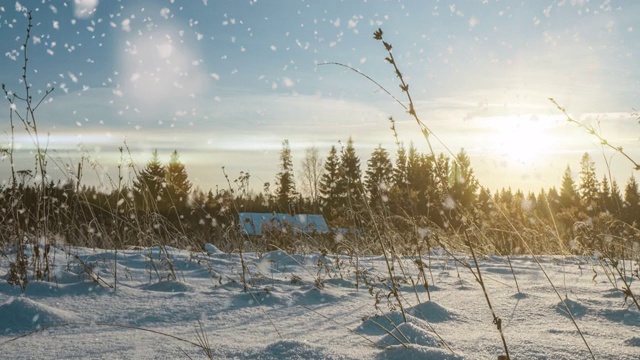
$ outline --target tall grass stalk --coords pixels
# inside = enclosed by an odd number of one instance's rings
[[[506,360],[510,360],[510,357],[507,344],[504,335],[502,327],[502,319],[496,315],[490,300],[489,295],[482,277],[482,273],[479,266],[474,249],[474,247],[469,237],[468,231],[464,231],[465,240],[468,247],[471,253],[474,264],[476,269],[475,273],[469,266],[469,269],[476,279],[476,280],[480,285],[482,289],[485,299],[490,310],[493,318],[493,323],[498,331],[500,335],[503,346],[505,352]]]
[[[19,285],[24,293],[28,281],[27,270],[28,260],[25,254],[28,240],[28,235],[18,229],[23,221],[30,217],[21,215],[23,204],[23,198],[21,190],[17,183],[16,174],[21,173],[15,169],[15,123],[14,116],[18,119],[35,147],[35,170],[36,180],[39,185],[40,191],[38,200],[36,204],[35,214],[31,214],[35,230],[31,241],[33,270],[36,280],[51,280],[51,265],[49,261],[49,253],[53,240],[47,230],[47,219],[49,215],[49,200],[47,194],[47,147],[41,143],[36,111],[43,102],[54,91],[53,87],[47,89],[39,100],[34,99],[31,90],[32,86],[28,78],[29,59],[28,55],[29,43],[33,26],[32,12],[28,11],[27,16],[27,24],[25,40],[22,44],[21,51],[23,56],[22,77],[22,83],[24,87],[24,95],[19,95],[13,91],[8,90],[5,84],[1,86],[6,98],[9,103],[11,136],[9,148],[5,151],[9,154],[12,180],[12,197],[15,202],[12,221],[18,225],[14,228],[17,245],[16,260],[10,270],[12,283]],[[18,108],[18,102],[22,103],[24,107],[22,113]],[[39,245],[42,245],[42,253]]]
[[[544,275],[547,281],[551,286],[554,292],[562,304],[565,310],[569,315],[571,321],[578,332],[586,347],[590,354],[592,359],[595,360],[595,356],[592,351],[573,314],[558,290],[541,263],[538,257],[528,245],[522,236],[517,230],[506,214],[505,214],[501,208],[497,208],[501,213],[505,219],[514,230],[519,237],[520,237],[521,241],[527,249],[528,253],[532,256],[534,260]],[[559,234],[558,237],[559,240]]]
[[[599,140],[600,144],[604,146],[609,148],[615,152],[620,154],[633,164],[635,170],[640,170],[640,164],[637,162],[627,153],[624,150],[621,146],[616,146],[610,143],[594,126],[586,125],[576,120],[568,114],[567,110],[563,107],[555,100],[553,98],[549,98],[549,101],[555,105],[558,110],[562,112],[565,116],[568,122],[576,125],[580,128],[586,131],[591,135],[595,136]]]

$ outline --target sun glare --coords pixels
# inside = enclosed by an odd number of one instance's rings
[[[539,118],[532,115],[525,116],[521,115],[519,116],[512,116],[494,117],[487,120],[487,126],[489,130],[488,141],[488,145],[493,153],[512,164],[520,164],[525,165],[540,161],[543,156],[552,152],[556,149],[557,145],[555,138],[550,131],[554,119]]]

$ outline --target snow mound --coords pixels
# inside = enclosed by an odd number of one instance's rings
[[[143,290],[173,293],[186,292],[194,292],[194,288],[189,285],[178,281],[160,281],[152,284],[148,284],[140,286],[140,289]]]
[[[485,272],[503,275],[510,275],[513,273],[511,269],[512,268],[507,267],[491,266],[487,266],[481,271]]]
[[[231,306],[238,308],[257,306],[271,306],[280,305],[286,302],[276,294],[270,291],[260,290],[262,291],[254,291],[256,290],[245,293],[242,293],[233,295],[230,302]]]
[[[27,332],[50,326],[73,322],[78,322],[80,319],[76,314],[36,302],[25,297],[12,297],[7,301],[0,305],[0,319],[2,319],[2,325],[0,325],[0,332],[6,334]]]
[[[571,312],[574,318],[580,318],[587,314],[588,308],[580,303],[576,301],[569,299],[565,299],[564,302],[566,306]],[[566,309],[562,302],[558,302],[556,306],[556,312],[564,316],[569,317]]]
[[[316,359],[344,359],[344,356],[340,356],[333,354],[326,348],[315,346],[305,342],[299,341],[277,341],[254,353],[243,353],[239,356],[244,359],[276,360],[283,359],[301,360]]]
[[[51,293],[53,295],[61,294],[69,296],[99,295],[104,294],[110,291],[106,288],[101,286],[91,281],[83,281],[79,282],[54,286]],[[29,289],[27,289],[27,294],[30,295]]]
[[[366,318],[361,325],[358,326],[355,330],[356,332],[365,334],[370,335],[383,335],[387,334],[392,331],[397,324],[402,324],[404,320],[401,313],[398,311],[393,311],[383,315],[378,315]]]
[[[466,359],[464,356],[453,354],[443,349],[410,344],[406,347],[399,345],[390,347],[376,356],[376,359],[381,360],[461,360]]]
[[[511,296],[512,299],[520,300],[529,298],[529,295],[527,293],[519,292]]]
[[[612,322],[617,322],[629,326],[640,327],[640,313],[634,310],[628,309],[606,309],[602,311],[602,315],[608,320]]]
[[[417,305],[412,308],[407,309],[407,313],[411,315],[420,319],[435,323],[443,322],[456,319],[457,317],[454,313],[439,305],[433,301],[428,301]]]
[[[204,246],[204,250],[209,254],[213,255],[214,254],[222,254],[224,253],[220,250],[214,245],[210,243],[206,243]]]
[[[624,294],[620,289],[612,288],[613,289],[608,289],[602,296],[602,297],[607,298],[613,298],[615,299],[620,298],[620,299],[624,298]]]
[[[324,280],[325,284],[343,288],[351,289],[355,289],[355,284],[349,280],[337,278],[332,278]]]
[[[303,259],[298,255],[291,255],[284,251],[280,250],[276,250],[274,251],[268,252],[263,255],[263,259],[265,259],[270,262],[274,263],[274,266],[278,267],[287,266],[299,266],[304,263]]]
[[[324,291],[318,289],[314,287],[306,291],[295,291],[291,293],[293,299],[296,304],[311,305],[317,304],[334,303],[339,301],[339,298]]]
[[[378,345],[385,347],[389,346],[407,344],[413,344],[430,347],[438,347],[438,340],[435,338],[425,330],[412,323],[402,323],[379,340]]]

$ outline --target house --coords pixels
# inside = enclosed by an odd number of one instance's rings
[[[294,215],[279,213],[239,213],[239,220],[243,230],[247,235],[254,236],[260,236],[269,231],[293,231],[294,234],[300,233],[309,234],[328,234],[330,230],[323,216],[318,214],[300,214]]]

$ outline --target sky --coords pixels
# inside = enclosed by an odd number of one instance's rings
[[[0,81],[10,90],[23,95],[21,47],[25,40],[26,11],[33,11],[33,26],[28,48],[28,78],[35,99],[54,87],[35,113],[41,139],[48,147],[50,176],[66,176],[84,158],[84,182],[108,184],[115,176],[118,163],[143,167],[156,148],[164,162],[177,149],[195,186],[205,189],[226,188],[225,172],[233,182],[242,171],[251,173],[250,185],[259,191],[266,181],[274,185],[283,140],[288,139],[293,152],[294,170],[299,170],[305,149],[315,145],[326,158],[330,145],[342,146],[351,135],[364,170],[371,151],[380,144],[395,155],[396,145],[388,118],[393,115],[401,142],[428,153],[428,147],[417,126],[405,110],[375,84],[347,68],[324,63],[337,62],[354,67],[374,79],[406,104],[382,45],[371,34],[381,27],[409,87],[419,116],[435,135],[431,137],[435,152],[456,153],[465,148],[480,183],[492,190],[508,187],[537,192],[541,187],[559,186],[565,166],[570,165],[578,181],[581,155],[587,152],[595,159],[599,178],[610,171],[622,186],[634,172],[631,162],[603,147],[595,137],[571,122],[548,99],[553,98],[575,119],[598,130],[607,140],[640,162],[640,126],[635,111],[640,105],[637,90],[640,84],[640,30],[636,22],[640,7],[638,1],[578,0],[546,1],[347,1],[261,0],[225,1],[203,0],[124,1],[108,0],[1,0],[0,5]],[[33,141],[19,126],[15,130],[18,168],[33,169]],[[2,98],[0,128],[3,146],[10,144],[9,102]],[[9,161],[0,162],[0,178],[9,179]]]

